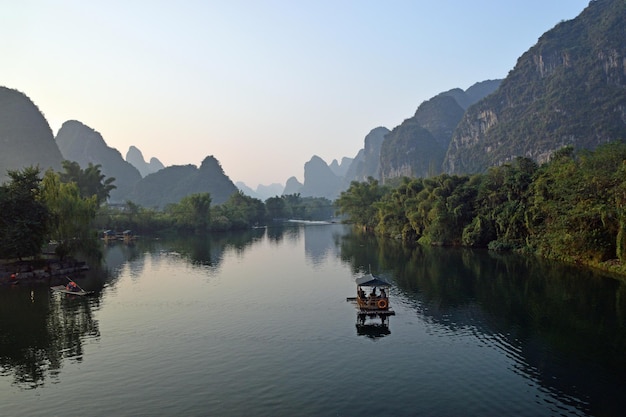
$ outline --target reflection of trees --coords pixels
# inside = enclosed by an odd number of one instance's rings
[[[529,257],[493,254],[489,252],[450,248],[422,247],[409,248],[392,241],[378,241],[375,237],[348,235],[341,242],[341,257],[353,265],[353,270],[361,272],[371,264],[372,271],[393,279],[403,298],[428,320],[452,331],[461,328],[470,329],[480,337],[487,336],[507,351],[513,345],[523,359],[518,365],[550,390],[556,390],[578,398],[588,398],[590,409],[595,413],[605,414],[617,410],[606,404],[626,406],[626,401],[620,391],[624,389],[624,382],[617,376],[626,374],[626,283],[601,276],[591,271]]]
[[[236,232],[226,232],[214,233],[207,235],[178,235],[168,239],[162,243],[170,251],[175,251],[195,265],[212,266],[218,266],[223,257],[223,253],[228,250],[233,250],[237,252],[243,252],[265,235],[265,228],[259,228]]]
[[[85,337],[99,337],[98,323],[92,318],[91,306],[98,299],[50,293],[48,286],[33,289],[25,288],[13,288],[0,291],[0,368],[3,376],[13,374],[15,383],[24,388],[36,388],[43,385],[47,377],[54,377],[62,367],[63,359],[82,360],[82,342]]]
[[[308,226],[303,226],[302,228],[304,235],[305,253],[308,259],[310,259],[314,265],[321,265],[326,258],[331,254],[336,257],[337,246],[336,248],[336,240],[332,238],[342,234],[345,230],[343,226],[330,225],[312,225]]]

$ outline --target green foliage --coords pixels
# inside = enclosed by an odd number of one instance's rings
[[[10,181],[0,186],[0,231],[0,259],[32,257],[39,254],[47,236],[50,214],[48,207],[42,202],[40,185],[41,181],[39,168],[28,167],[18,171],[7,171]]]
[[[60,175],[49,170],[45,175],[42,182],[42,198],[50,212],[49,238],[57,243],[55,252],[62,259],[71,253],[84,252],[90,253],[95,250],[96,233],[94,231],[92,221],[94,220],[98,204],[98,198],[95,193],[89,197],[81,196],[78,186],[75,182],[63,183],[60,179]]]
[[[214,230],[227,230],[248,228],[265,220],[265,206],[261,200],[244,195],[241,191],[232,194],[226,202],[216,207],[212,210],[212,215],[217,221],[210,227]]]
[[[540,166],[528,158],[518,158],[509,164],[491,168],[485,173],[472,176],[452,176],[444,174],[430,178],[405,179],[388,192],[380,193],[378,183],[354,183],[338,200],[339,209],[356,223],[365,226],[381,235],[433,245],[461,245],[475,247],[488,247],[493,250],[522,250],[546,257],[599,266],[626,260],[626,142],[614,142],[601,146],[594,151],[578,150],[568,147],[555,152],[550,162]]]
[[[353,181],[348,189],[342,192],[336,203],[338,209],[338,213],[349,217],[352,222],[367,229],[374,230],[377,224],[377,216],[378,208],[375,204],[390,190],[386,187],[380,186],[377,180],[371,177],[365,182],[359,182]]]
[[[167,205],[165,212],[170,216],[172,226],[178,230],[188,232],[193,232],[197,234],[206,233],[209,229],[211,214],[211,197],[209,193],[199,193],[197,194],[192,194],[183,198],[179,203]]]
[[[107,200],[111,191],[117,187],[113,183],[116,178],[108,178],[100,172],[101,165],[94,165],[90,162],[87,168],[83,170],[77,162],[64,160],[63,165],[64,170],[60,175],[60,180],[64,183],[69,183],[73,182],[77,185],[80,196],[87,198],[96,196],[98,206]]]

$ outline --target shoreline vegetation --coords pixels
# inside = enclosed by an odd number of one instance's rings
[[[16,171],[8,171],[9,181],[0,186],[0,253],[0,284],[12,282],[41,281],[59,275],[79,271],[84,265],[73,259],[87,259],[91,262],[99,262],[101,257],[100,243],[104,231],[127,231],[132,239],[137,232],[141,235],[178,234],[204,235],[208,233],[247,229],[266,224],[276,219],[296,219],[304,221],[330,220],[334,214],[334,204],[326,198],[302,197],[298,194],[277,196],[263,201],[245,195],[241,192],[233,193],[227,201],[218,205],[212,205],[211,195],[207,193],[192,194],[183,198],[180,202],[166,206],[163,210],[144,208],[130,201],[120,205],[106,205],[110,191],[116,188],[113,178],[107,178],[100,172],[100,166],[91,164],[83,170],[76,162],[63,161],[63,172],[46,171],[42,176],[38,167],[29,167]]]
[[[565,147],[553,154],[549,162],[539,165],[530,159],[521,157],[500,166],[490,168],[487,172],[473,175],[440,175],[427,178],[404,178],[382,185],[371,177],[367,183],[352,183],[348,190],[344,191],[336,202],[339,212],[357,226],[378,235],[413,244],[486,248],[495,251],[512,251],[597,269],[616,275],[622,280],[626,279],[626,142],[616,141],[601,146],[593,151]]]
[[[406,244],[480,248],[496,251],[513,251],[600,270],[626,280],[626,141],[617,141],[603,145],[592,151],[565,147],[553,154],[549,162],[540,165],[523,156],[482,173],[471,175],[441,175],[425,178],[395,178],[382,185],[372,177],[366,182],[353,182],[334,203],[325,198],[302,197],[298,194],[277,196],[263,201],[237,192],[221,205],[212,205],[210,193],[193,194],[161,210],[144,208],[129,201],[122,205],[110,206],[105,204],[110,191],[115,188],[114,179],[102,176],[99,166],[90,166],[84,170],[74,163],[65,160],[63,173],[48,171],[41,178],[39,169],[31,167],[9,172],[10,181],[0,186],[0,207],[4,220],[0,221],[0,284],[16,273],[35,280],[55,276],[50,272],[76,267],[77,259],[98,259],[100,239],[103,230],[128,230],[141,235],[176,234],[203,234],[253,228],[278,220],[295,219],[307,221],[339,220],[386,239],[398,240]],[[53,261],[41,249],[55,241]]]

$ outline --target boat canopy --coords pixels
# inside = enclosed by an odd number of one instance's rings
[[[385,288],[391,287],[391,284],[385,281],[370,274],[357,278],[355,281],[358,286],[376,287],[380,287]]]

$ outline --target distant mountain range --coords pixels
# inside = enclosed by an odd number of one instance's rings
[[[89,163],[100,164],[103,174],[117,178],[111,201],[122,202],[129,199],[143,206],[161,208],[193,192],[211,192],[214,205],[223,202],[238,189],[247,194],[263,200],[279,194],[296,194],[334,199],[354,181],[364,181],[372,177],[384,183],[402,176],[423,177],[444,173],[455,174],[478,173],[522,155],[543,163],[555,151],[566,145],[592,149],[605,142],[626,138],[626,2],[622,0],[594,0],[577,18],[560,23],[546,33],[521,57],[505,79],[478,82],[466,90],[458,88],[443,92],[420,104],[414,115],[392,129],[377,126],[364,138],[364,146],[353,157],[327,163],[315,154],[304,166],[304,180],[301,184],[295,176],[288,179],[284,187],[279,184],[261,185],[254,190],[242,183],[233,184],[214,157],[208,155],[199,168],[192,165],[167,167],[155,158],[146,163],[140,150],[131,145],[124,160],[119,151],[107,146],[100,133],[75,120],[63,124],[55,139],[44,116],[27,96],[15,90],[0,86],[0,143],[4,146],[0,158],[0,180],[7,180],[6,171],[32,165],[59,170],[63,159],[75,160],[83,167]]]
[[[141,151],[134,146],[130,146],[125,159],[139,171],[142,177],[144,177],[165,168],[161,161],[154,157],[151,158],[149,162],[146,162]]]

